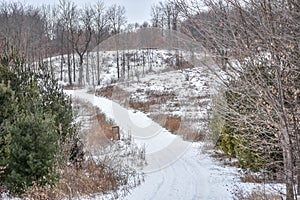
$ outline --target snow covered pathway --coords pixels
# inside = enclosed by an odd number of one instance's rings
[[[72,91],[65,91],[73,97],[85,100],[100,108],[101,111],[109,118],[115,121],[122,131],[129,133],[133,136],[135,142],[140,146],[145,146],[147,164],[142,171],[145,173],[145,181],[139,186],[131,191],[131,193],[124,199],[133,200],[151,199],[156,200],[181,199],[185,200],[212,199],[232,199],[232,195],[229,189],[232,189],[236,171],[231,169],[225,168],[220,165],[206,154],[200,153],[204,143],[193,143],[184,141],[179,137],[174,135],[147,117],[147,115],[138,111],[128,110],[116,103],[108,99],[94,96],[93,94],[89,94],[84,90],[76,90]]]

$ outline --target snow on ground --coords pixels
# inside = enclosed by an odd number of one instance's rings
[[[153,115],[165,114],[171,116],[176,116],[181,117],[181,121],[183,121],[198,132],[203,132],[207,124],[208,108],[210,107],[211,97],[211,85],[212,80],[216,79],[213,74],[203,67],[198,67],[196,68],[170,71],[157,74],[149,74],[146,76],[141,78],[139,82],[134,82],[129,84],[117,83],[117,86],[130,94],[130,100],[134,102],[145,102],[154,100],[157,100],[156,96],[151,97],[152,94],[170,97],[164,102],[160,102],[157,104],[151,106],[150,113]]]
[[[142,77],[151,72],[161,72],[170,66],[174,66],[175,62],[175,51],[167,50],[143,50],[135,50],[119,51],[118,54],[120,69],[120,76],[125,79],[138,80],[141,76]],[[100,51],[99,53],[100,83],[98,84],[105,85],[109,85],[117,80],[117,51]],[[90,52],[84,56],[83,69],[83,85],[98,85],[97,80],[97,61],[98,61],[96,52]],[[60,81],[60,85],[68,85],[68,61],[67,54],[63,56],[58,56],[45,59],[44,62],[48,64],[53,70],[54,75],[56,79],[60,80],[62,74],[62,81]],[[75,68],[75,72],[76,78],[74,83],[78,85],[79,69],[79,58],[77,54],[74,55]],[[72,73],[71,74],[73,79],[73,59],[70,60],[71,69]],[[135,56],[130,57],[129,63],[127,60],[127,56],[125,56],[131,54]],[[122,69],[125,72],[122,75]]]
[[[130,200],[153,199],[232,199],[232,190],[237,182],[239,172],[236,168],[224,167],[204,152],[205,148],[204,143],[193,143],[184,141],[178,136],[172,134],[147,117],[147,115],[140,112],[125,109],[116,103],[103,97],[97,97],[92,94],[88,94],[85,90],[77,90],[73,91],[66,91],[74,98],[79,98],[87,101],[100,108],[103,113],[121,127],[123,133],[127,132],[131,133],[134,140],[139,146],[145,146],[147,166],[142,170],[145,174],[145,182],[131,191],[129,195],[124,198]],[[102,199],[104,196],[99,196],[94,199]]]

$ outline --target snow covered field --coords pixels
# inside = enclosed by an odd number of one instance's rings
[[[210,71],[203,67],[196,68],[177,70],[170,71],[157,74],[150,74],[141,78],[139,82],[135,82],[128,84],[116,83],[116,86],[130,94],[129,101],[134,102],[156,102],[152,105],[150,106],[149,113],[153,116],[157,116],[161,114],[169,116],[175,116],[180,118],[181,122],[181,128],[180,132],[185,132],[183,126],[189,127],[194,132],[205,133],[207,129],[207,125],[208,111],[210,107],[213,80],[216,79]],[[163,101],[157,103],[158,97],[160,96]],[[121,100],[120,103],[124,105],[124,101]],[[184,136],[184,133],[180,134]]]

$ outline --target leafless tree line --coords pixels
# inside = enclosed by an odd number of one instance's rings
[[[215,57],[218,65],[222,67],[226,76],[220,77],[224,82],[223,93],[235,94],[238,101],[229,103],[224,101],[216,106],[217,111],[223,119],[233,122],[233,129],[244,133],[243,137],[252,149],[266,155],[272,153],[279,149],[282,155],[282,163],[286,186],[286,200],[296,199],[300,192],[300,89],[300,65],[299,61],[300,55],[300,2],[295,0],[218,0],[188,1],[178,0],[178,5],[187,18],[183,26],[185,31],[204,45],[209,52]],[[278,165],[268,159],[269,165]]]
[[[180,23],[181,21],[180,10],[178,5],[175,0],[169,0],[165,1],[161,1],[157,4],[154,4],[151,9],[151,16],[152,26],[154,27],[161,28],[163,31],[164,29],[171,30],[179,30]]]
[[[34,68],[38,67],[39,63],[44,62],[48,57],[47,66],[53,77],[59,71],[59,80],[68,82],[71,86],[74,82],[80,85],[84,82],[88,83],[93,82],[100,84],[100,78],[101,64],[100,60],[99,49],[97,51],[95,66],[90,64],[88,59],[83,59],[89,55],[89,51],[93,49],[100,43],[112,35],[118,34],[124,30],[130,31],[136,28],[158,27],[162,30],[178,30],[180,23],[179,9],[174,0],[165,1],[152,6],[152,25],[146,22],[140,26],[138,23],[125,26],[127,22],[125,8],[116,4],[109,7],[105,5],[104,1],[100,0],[93,5],[87,5],[82,8],[78,6],[70,0],[60,0],[57,5],[46,5],[39,7],[30,6],[23,3],[18,3],[2,1],[0,7],[0,44],[2,53],[6,53],[13,52],[23,56]],[[118,72],[121,71],[122,59],[117,54],[117,64]],[[59,58],[60,56],[60,69],[55,69],[53,62]],[[89,71],[97,72],[90,81]],[[86,71],[86,77],[82,76]],[[179,53],[177,59],[179,63]],[[68,75],[66,80],[65,73]],[[67,68],[67,72],[63,71]],[[96,68],[91,70],[88,68]]]
[[[57,56],[61,56],[60,80],[63,80],[63,65],[67,64],[68,68],[68,81],[71,85],[75,82],[82,83],[82,79],[84,56],[93,48],[111,35],[118,33],[126,23],[125,8],[118,5],[113,5],[107,8],[102,0],[98,1],[95,5],[87,5],[82,8],[77,7],[71,0],[60,0],[58,5],[45,5],[41,7],[35,7],[20,3],[2,1],[0,7],[0,44],[2,53],[6,53],[13,52],[23,56],[28,63],[37,63],[42,62],[44,58],[50,58],[49,70],[53,73],[52,64],[52,57]],[[76,77],[76,56],[79,57],[78,65],[79,77]],[[97,62],[97,69],[99,69],[99,62]],[[99,78],[99,74],[96,76]]]

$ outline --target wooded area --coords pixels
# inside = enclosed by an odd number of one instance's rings
[[[70,0],[60,0],[57,5],[45,5],[41,7],[36,7],[20,3],[2,1],[0,7],[0,41],[1,53],[11,52],[23,56],[27,63],[30,63],[32,68],[37,68],[39,63],[44,62],[48,67],[48,71],[54,76],[53,62],[55,57],[60,57],[60,75],[59,79],[63,82],[63,75],[64,65],[67,64],[68,82],[69,86],[74,83],[83,84],[83,71],[89,73],[90,64],[86,63],[86,69],[83,69],[83,61],[89,62],[85,58],[96,46],[109,37],[125,31],[131,32],[135,29],[142,28],[146,28],[151,26],[148,22],[144,22],[141,26],[137,23],[127,23],[126,12],[124,7],[116,4],[107,7],[103,1],[99,1],[93,5],[83,7],[79,7]],[[173,1],[153,5],[152,12],[152,27],[156,27],[162,29],[177,30],[179,23],[179,10]],[[100,49],[97,49],[96,64],[96,82],[100,84],[100,57],[99,53]],[[119,54],[117,60],[118,72],[120,69]],[[89,74],[86,74],[86,82],[90,84]],[[75,73],[78,69],[79,74]],[[49,60],[45,61],[46,57]]]
[[[122,26],[126,25],[125,8],[117,5],[106,8],[103,2],[99,1],[95,6],[86,6],[82,8],[78,8],[72,1],[66,0],[61,0],[58,5],[51,6],[47,5],[40,7],[35,7],[20,3],[2,1],[0,7],[0,41],[1,53],[13,52],[24,57],[27,63],[32,63],[33,67],[37,67],[39,63],[43,62],[45,58],[49,58],[48,69],[53,75],[53,71],[51,63],[54,56],[61,56],[61,69],[66,62],[68,66],[68,81],[70,85],[78,79],[81,84],[82,67],[84,60],[84,56],[100,42],[112,35],[120,32]],[[76,77],[76,66],[79,66],[79,77]],[[62,81],[62,69],[60,79]],[[63,56],[67,54],[67,59]],[[77,62],[76,55],[79,59]]]

